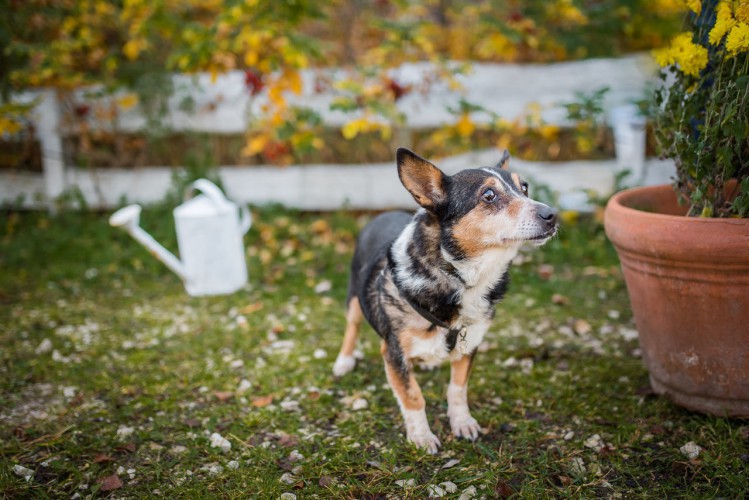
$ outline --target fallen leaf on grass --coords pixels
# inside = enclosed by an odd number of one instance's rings
[[[121,488],[123,484],[119,477],[115,473],[115,475],[108,476],[99,480],[102,485],[100,491],[105,492],[110,491]]]
[[[264,305],[262,302],[257,302],[248,305],[239,310],[240,313],[245,314],[250,314],[259,311],[263,309]]]
[[[253,407],[260,408],[267,406],[271,404],[273,400],[273,396],[272,395],[268,395],[266,396],[262,396],[254,398],[253,399],[251,403]]]
[[[281,434],[278,439],[278,444],[283,447],[287,448],[296,446],[300,442],[296,436],[287,434]]]
[[[219,401],[223,403],[228,401],[234,397],[234,393],[229,391],[214,391],[214,394]]]
[[[494,489],[494,493],[497,497],[502,498],[507,498],[511,496],[515,493],[514,489],[506,482],[502,479],[498,479]]]
[[[113,462],[114,458],[108,455],[104,454],[99,454],[94,458],[93,463],[102,463]]]
[[[589,322],[583,319],[577,319],[574,323],[574,329],[577,334],[581,335],[585,335],[591,332],[592,328]]]
[[[334,480],[332,477],[328,476],[323,476],[319,479],[318,483],[320,487],[326,488],[331,486],[334,484]]]
[[[553,304],[560,305],[567,305],[571,302],[570,301],[567,297],[560,294],[554,294],[551,300]]]
[[[538,267],[538,273],[540,278],[545,280],[549,280],[553,276],[554,272],[554,266],[547,264],[543,264]]]
[[[124,451],[132,453],[136,451],[136,447],[135,443],[131,442],[129,442],[115,448],[115,451]]]

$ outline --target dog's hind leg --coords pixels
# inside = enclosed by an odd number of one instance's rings
[[[451,381],[447,388],[448,414],[453,434],[457,437],[461,437],[474,441],[478,436],[480,431],[480,427],[476,420],[471,416],[467,401],[467,385],[473,360],[475,354],[475,350],[472,354],[451,362]]]
[[[347,324],[341,349],[333,367],[333,372],[335,376],[342,376],[348,373],[354,369],[356,361],[354,356],[354,352],[358,335],[360,325],[363,317],[358,297],[355,296],[350,299],[346,316]]]
[[[406,360],[402,358],[402,353],[389,350],[387,343],[383,340],[381,348],[388,382],[397,400],[403,416],[408,440],[418,447],[426,450],[431,454],[436,454],[440,445],[440,441],[430,430],[425,411],[425,401],[420,388]]]

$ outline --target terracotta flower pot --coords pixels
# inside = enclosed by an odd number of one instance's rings
[[[649,373],[652,386],[656,393],[663,394],[684,407],[721,416],[749,416],[749,219],[709,219],[685,217],[686,207],[679,207],[671,185],[631,189],[618,193],[608,203],[605,214],[606,233],[618,252],[640,338],[644,361]]]

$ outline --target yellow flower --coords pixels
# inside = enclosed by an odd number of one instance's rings
[[[738,21],[745,23],[749,23],[749,2],[743,1],[735,8],[735,16]]]
[[[726,1],[722,1],[717,8],[716,22],[709,34],[709,42],[714,45],[718,45],[721,41],[725,34],[729,32],[736,23],[735,18],[733,20],[730,2]]]
[[[726,48],[732,55],[736,55],[741,52],[745,52],[749,51],[749,24],[743,23],[737,23],[732,29],[726,40]]]
[[[699,15],[701,12],[701,1],[699,0],[686,0],[685,3],[688,8],[694,12],[694,13]]]
[[[708,52],[706,48],[692,42],[692,34],[687,32],[676,35],[667,48],[659,49],[652,52],[657,62],[662,66],[668,66],[676,64],[685,75],[698,76],[700,71],[706,67],[708,60]]]

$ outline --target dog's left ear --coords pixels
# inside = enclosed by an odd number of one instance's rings
[[[441,170],[425,159],[405,148],[398,148],[396,156],[399,177],[402,183],[411,194],[419,205],[431,211],[446,200],[446,196],[444,184],[445,176]]]
[[[502,156],[498,163],[495,166],[495,168],[505,169],[505,170],[509,168],[510,152],[506,149],[502,152]]]

